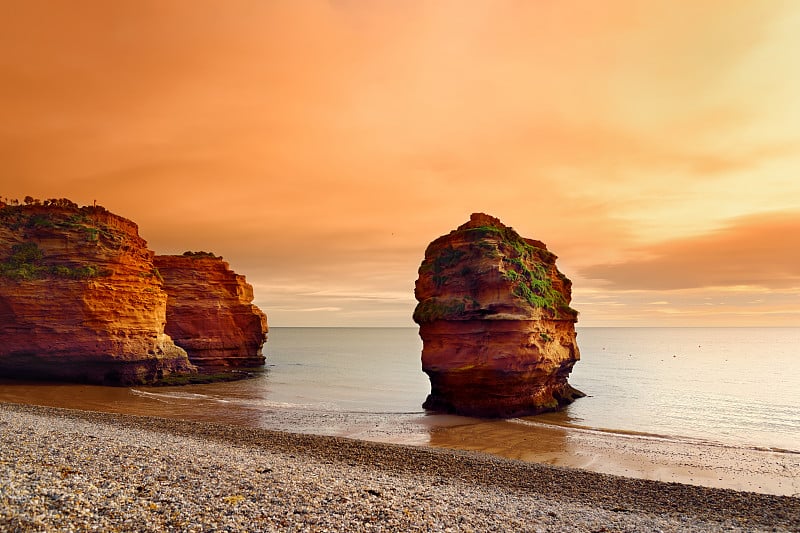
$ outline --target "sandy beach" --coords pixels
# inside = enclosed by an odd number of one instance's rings
[[[255,428],[12,404],[0,404],[0,529],[11,531],[94,530],[144,531],[159,530],[200,531],[652,531],[792,531],[800,528],[800,498],[741,492],[629,478],[499,458],[480,453],[359,441],[335,437],[288,433]]]

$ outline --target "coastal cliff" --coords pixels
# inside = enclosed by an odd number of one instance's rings
[[[191,374],[196,372],[187,355],[165,332],[167,295],[162,289],[162,280],[153,262],[154,254],[139,235],[137,224],[97,206],[80,207],[65,199],[19,205],[0,204],[0,376],[111,384],[131,384],[152,383],[174,374]]]
[[[164,289],[167,294],[167,318],[166,331],[176,343],[186,350],[192,363],[201,367],[251,367],[262,366],[266,360],[261,351],[268,334],[267,317],[259,308],[252,304],[254,298],[252,286],[247,283],[244,276],[236,274],[222,258],[203,252],[188,252],[183,255],[156,255],[155,264],[164,279]]]
[[[567,378],[579,356],[574,325],[578,314],[570,307],[571,283],[555,266],[556,258],[541,241],[523,238],[496,218],[476,212],[469,221],[448,234],[433,241],[426,250],[415,288],[417,303],[413,318],[420,326],[420,335],[423,341],[422,368],[431,380],[431,392],[423,405],[426,409],[483,417],[512,417],[554,410],[584,395],[568,384]]]

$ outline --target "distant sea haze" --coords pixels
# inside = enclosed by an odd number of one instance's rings
[[[655,436],[669,439],[716,443],[729,446],[800,451],[800,328],[577,328],[582,358],[575,366],[569,383],[588,394],[560,412],[534,417],[538,423]],[[367,419],[380,420],[395,428],[391,420],[423,413],[421,405],[429,391],[429,381],[420,369],[421,344],[416,328],[272,328],[266,345],[267,371],[253,380],[183,387],[125,389],[71,385],[9,385],[0,388],[0,399],[89,409],[170,416],[274,427],[275,422],[292,418],[279,413],[303,412],[307,427],[294,426],[287,422],[278,429],[345,435],[358,434]]]

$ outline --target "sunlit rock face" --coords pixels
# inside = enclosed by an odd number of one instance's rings
[[[575,328],[578,313],[570,307],[571,282],[556,269],[555,257],[542,242],[520,237],[515,231],[489,215],[477,213],[466,223],[429,244],[420,268],[415,293],[418,304],[414,313],[423,343],[422,367],[431,380],[431,392],[423,405],[425,409],[482,417],[513,417],[555,410],[584,395],[568,384],[567,378],[579,356]]]
[[[267,317],[259,308],[252,304],[254,298],[252,286],[246,282],[245,277],[234,273],[222,258],[203,252],[194,253],[189,252],[180,256],[156,256],[155,263],[164,281],[164,287],[168,295],[166,332],[182,347],[187,351],[191,362],[199,367],[229,367],[250,368],[264,365],[265,360],[262,351],[268,332]]]
[[[0,205],[0,376],[115,384],[153,383],[171,375],[196,373],[185,351],[177,346],[165,332],[167,294],[153,262],[153,254],[139,235],[137,225],[100,207],[81,207],[63,199],[40,205]]]

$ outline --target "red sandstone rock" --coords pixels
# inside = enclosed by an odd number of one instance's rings
[[[64,200],[55,205],[0,206],[0,376],[38,378],[113,384],[135,384],[155,382],[172,374],[187,374],[196,372],[183,349],[176,346],[164,331],[167,297],[153,262],[153,254],[139,236],[136,224],[98,207],[82,207]]]
[[[262,353],[262,347],[268,335],[267,316],[253,304],[253,288],[243,277],[230,270],[228,263],[211,254],[197,253],[178,256],[155,256],[155,263],[164,280],[164,287],[168,295],[166,331],[176,343],[187,351],[191,362],[202,367],[252,367],[264,365],[265,359]]]
[[[431,392],[423,406],[428,409],[482,417],[512,417],[554,410],[584,395],[567,384],[567,377],[579,356],[574,325],[578,314],[570,307],[571,283],[555,266],[556,257],[541,242],[523,238],[495,218],[481,213],[472,215],[470,221],[429,244],[420,268],[414,294],[419,301],[414,313],[423,342],[422,365],[431,382]]]

